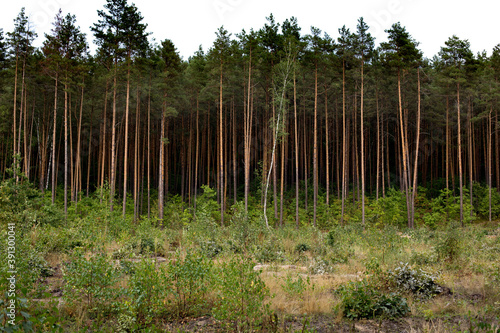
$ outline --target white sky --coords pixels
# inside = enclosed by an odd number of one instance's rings
[[[263,26],[266,21],[265,17],[272,13],[279,24],[292,16],[297,17],[303,35],[310,33],[311,24],[336,38],[338,34],[338,28],[344,25],[355,31],[357,19],[362,15],[370,27],[370,31],[376,38],[376,44],[386,40],[385,30],[398,20],[420,44],[420,48],[429,59],[436,55],[447,39],[455,33],[460,39],[469,39],[473,53],[486,50],[489,55],[494,46],[500,43],[498,23],[499,3],[489,0],[466,1],[462,0],[381,0],[331,1],[311,0],[294,2],[290,0],[167,0],[160,1],[145,0],[128,1],[134,2],[144,17],[144,22],[148,24],[148,30],[158,42],[166,38],[172,39],[184,60],[195,53],[201,43],[205,51],[212,46],[217,28],[223,25],[233,36],[244,28],[247,32],[253,27],[256,31]],[[35,43],[36,47],[42,44],[44,33],[50,31],[55,15],[60,7],[65,15],[69,12],[76,15],[77,23],[86,34],[92,51],[94,50],[93,37],[89,27],[98,20],[97,10],[104,8],[105,0],[22,0],[18,2],[14,0],[2,0],[0,12],[0,26],[5,32],[13,30],[13,21],[23,5],[39,36]]]

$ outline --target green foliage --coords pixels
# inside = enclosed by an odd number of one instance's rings
[[[257,224],[245,214],[244,206],[244,202],[237,202],[237,204],[232,207],[232,213],[230,227],[229,225],[228,230],[231,236],[229,242],[230,247],[236,254],[241,252],[246,253],[249,249],[251,244],[255,243],[257,239],[258,234],[261,229],[259,228],[259,224]]]
[[[411,256],[410,257],[410,263],[418,265],[426,265],[436,263],[439,257],[435,254],[437,253],[427,252],[412,252]]]
[[[247,328],[251,329],[257,326],[269,312],[269,305],[264,303],[264,299],[270,294],[268,289],[260,277],[260,272],[252,270],[254,265],[248,258],[239,256],[234,256],[230,261],[222,264],[216,271],[217,280],[216,284],[218,292],[217,301],[215,306],[212,311],[215,318],[219,320],[230,321],[234,321],[239,332],[243,328]]]
[[[370,208],[367,212],[367,221],[369,221],[378,227],[382,227],[386,225],[393,225],[404,226],[407,222],[407,212],[406,201],[404,193],[390,187],[385,198],[380,198],[370,204]]]
[[[182,317],[199,314],[202,308],[207,305],[207,293],[209,292],[212,280],[212,261],[204,256],[188,252],[183,259],[178,251],[174,259],[171,264],[167,266],[166,271],[167,280],[171,287],[170,292],[173,296],[176,317]]]
[[[300,274],[296,274],[296,276],[290,273],[283,278],[283,282],[281,285],[282,290],[285,292],[288,298],[293,299],[298,296],[301,300],[303,294],[311,284],[309,276],[307,276],[304,280]]]
[[[440,260],[444,260],[453,261],[459,257],[462,251],[462,239],[459,231],[461,228],[456,225],[451,225],[444,234],[439,241],[435,248],[435,250]]]
[[[161,269],[158,268],[154,260],[144,259],[135,266],[133,274],[131,276],[128,287],[128,294],[130,297],[132,309],[135,314],[135,321],[139,326],[149,325],[153,317],[161,310],[164,305],[162,301],[165,296],[167,286],[165,283]],[[129,305],[127,301],[125,305]]]
[[[304,243],[300,243],[295,246],[295,252],[298,253],[302,253],[310,250],[311,249],[309,245]]]
[[[74,305],[84,305],[89,314],[99,317],[102,313],[109,313],[111,305],[118,295],[118,291],[114,286],[118,277],[116,270],[108,259],[105,254],[99,253],[87,259],[81,251],[77,251],[73,256],[63,271],[63,279],[65,286],[63,296],[68,303]]]
[[[15,223],[19,231],[26,230],[37,224],[49,224],[55,226],[60,225],[64,219],[62,212],[55,206],[51,205],[38,189],[36,189],[18,169],[17,174],[18,181],[13,177],[8,178],[0,183],[0,221],[4,222]]]
[[[341,286],[335,292],[339,295],[341,301],[336,310],[341,310],[344,316],[350,319],[375,318],[379,317],[388,318],[397,318],[405,315],[410,311],[406,299],[397,294],[393,293],[386,295],[380,292],[377,287],[371,284],[366,280],[351,282]]]
[[[283,262],[285,259],[285,252],[283,248],[278,239],[273,236],[268,238],[262,245],[257,245],[254,251],[256,260],[261,263],[276,262]]]
[[[429,298],[437,294],[441,293],[441,288],[437,283],[437,277],[427,272],[420,268],[413,268],[407,263],[400,263],[400,265],[393,270],[388,270],[388,278],[397,289],[403,292],[410,292],[422,298]]]
[[[429,227],[433,228],[438,221],[444,221],[448,219],[448,218],[456,221],[460,220],[460,196],[454,196],[452,190],[448,189],[442,189],[439,196],[430,202],[432,212],[430,217],[427,213],[425,218],[429,223]],[[475,215],[471,216],[469,213],[471,210],[470,202],[468,200],[464,200],[463,204],[464,222],[467,223],[473,221],[476,217]],[[464,187],[463,192],[464,198],[468,197],[469,190]],[[440,214],[441,218],[438,218]]]
[[[489,187],[478,183],[473,183],[473,193],[474,199],[473,203],[474,205],[475,211],[481,218],[485,219],[489,219]],[[497,219],[500,215],[500,194],[496,188],[491,188],[491,203],[492,219]]]
[[[322,275],[330,273],[333,271],[333,267],[330,264],[328,260],[321,258],[313,258],[313,259],[308,268],[309,273],[315,275]]]

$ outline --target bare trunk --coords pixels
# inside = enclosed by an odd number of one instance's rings
[[[458,81],[457,84],[457,113],[458,135],[458,160],[459,176],[460,198],[460,222],[462,227],[464,226],[463,217],[463,188],[462,167],[461,144],[461,119],[460,114],[461,116],[460,109],[460,85]]]
[[[299,229],[299,147],[298,138],[297,115],[297,102],[296,89],[296,85],[295,68],[294,70],[293,82],[294,94],[294,127],[295,149],[295,184],[296,206],[296,228]]]
[[[418,68],[417,73],[418,78],[417,81],[418,88],[417,91],[418,96],[417,113],[417,129],[416,144],[415,157],[413,173],[413,189],[411,201],[412,216],[411,221],[411,228],[415,227],[414,223],[415,213],[415,199],[417,187],[418,163],[419,150],[420,136],[420,132],[421,110],[420,77],[420,72]]]
[[[123,190],[123,194],[122,215],[125,219],[126,212],[126,208],[127,186],[127,179],[128,157],[128,138],[129,116],[129,109],[130,87],[130,64],[129,62],[128,64],[127,79],[126,96],[125,119],[125,126],[124,149],[124,171]],[[128,60],[130,62],[130,52],[129,51]]]
[[[346,107],[345,92],[345,59],[343,62],[343,72],[342,95],[343,103],[342,107],[343,127],[343,131],[342,162],[342,192],[341,215],[341,219],[340,224],[343,225],[344,223],[345,204],[346,192],[346,134],[346,122],[345,111]]]
[[[361,181],[362,185],[361,186],[362,208],[362,222],[363,228],[365,225],[365,180],[364,157],[364,62],[362,59],[361,66],[361,98],[360,115],[361,121],[360,119],[361,127],[360,125],[361,141]]]

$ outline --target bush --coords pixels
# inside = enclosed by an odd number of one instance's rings
[[[452,261],[459,257],[461,253],[462,247],[462,241],[461,237],[459,233],[459,227],[452,224],[448,229],[444,236],[440,240],[436,246],[435,249],[439,259],[444,260]]]
[[[175,258],[166,270],[167,279],[172,288],[171,292],[174,300],[175,312],[178,317],[184,317],[189,315],[198,314],[203,306],[207,304],[207,294],[210,289],[210,285],[212,281],[212,261],[201,255],[195,255],[189,251],[183,260],[177,251]]]
[[[252,328],[261,323],[262,318],[268,314],[269,308],[268,304],[264,304],[264,299],[270,294],[268,289],[260,277],[260,272],[253,270],[253,263],[247,258],[236,256],[229,262],[224,263],[218,268],[217,277],[220,279],[217,281],[218,297],[217,304],[213,309],[214,317],[219,320],[228,321],[234,321],[237,327],[236,331],[241,331],[242,328]]]
[[[99,317],[104,313],[109,312],[110,304],[115,300],[118,295],[117,291],[114,287],[117,277],[116,271],[111,263],[104,254],[99,253],[87,259],[80,251],[76,252],[71,261],[66,266],[63,272],[64,288],[64,292],[63,296],[69,304],[77,305],[85,305],[89,314]]]
[[[265,243],[261,246],[257,246],[255,253],[255,257],[257,261],[261,263],[272,262],[283,262],[285,259],[284,250],[282,246],[278,243],[278,239],[272,237],[265,241]]]
[[[301,253],[308,251],[311,249],[310,246],[304,243],[298,243],[295,248],[295,252],[300,254]]]
[[[293,278],[292,274],[288,273],[284,278],[284,282],[281,286],[283,290],[291,300],[292,299],[297,296],[301,299],[303,294],[310,285],[310,278],[303,279],[301,275],[299,274],[296,275],[296,279]]]
[[[379,292],[377,288],[366,280],[349,283],[340,287],[336,292],[341,297],[341,303],[336,307],[341,309],[344,316],[350,319],[373,318],[379,317],[388,318],[397,318],[405,315],[410,311],[406,299],[397,294],[393,293],[386,295]]]
[[[128,288],[128,293],[130,297],[133,311],[136,316],[136,322],[140,325],[145,325],[149,324],[152,318],[162,309],[163,305],[162,301],[165,296],[165,291],[167,287],[162,276],[161,270],[157,268],[154,260],[147,260],[142,260],[142,261],[135,266],[134,273],[131,277]]]
[[[407,263],[400,263],[400,266],[396,267],[393,271],[388,271],[388,275],[390,280],[397,289],[404,292],[409,292],[423,298],[428,298],[440,293],[442,288],[436,283],[437,277],[430,274],[419,268],[413,268]]]
[[[315,275],[322,275],[330,273],[334,270],[333,269],[328,261],[324,259],[319,258],[317,259],[313,259],[311,263],[308,268],[309,273]]]

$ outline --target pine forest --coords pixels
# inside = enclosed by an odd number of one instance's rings
[[[428,59],[402,23],[397,22],[384,32],[388,40],[378,43],[362,17],[338,28],[337,39],[318,28],[303,29],[295,16],[278,23],[271,13],[261,29],[229,33],[223,26],[214,32],[213,44],[183,60],[171,39],[155,41],[139,8],[125,0],[106,0],[91,28],[92,37],[81,32],[77,16],[59,10],[40,48],[33,45],[37,36],[24,7],[14,19],[12,32],[0,30],[0,215],[4,262],[1,271],[0,332],[162,332],[169,331],[237,332],[381,332],[497,332],[500,328],[500,45],[475,55],[468,40],[453,35],[443,42],[439,53]]]

